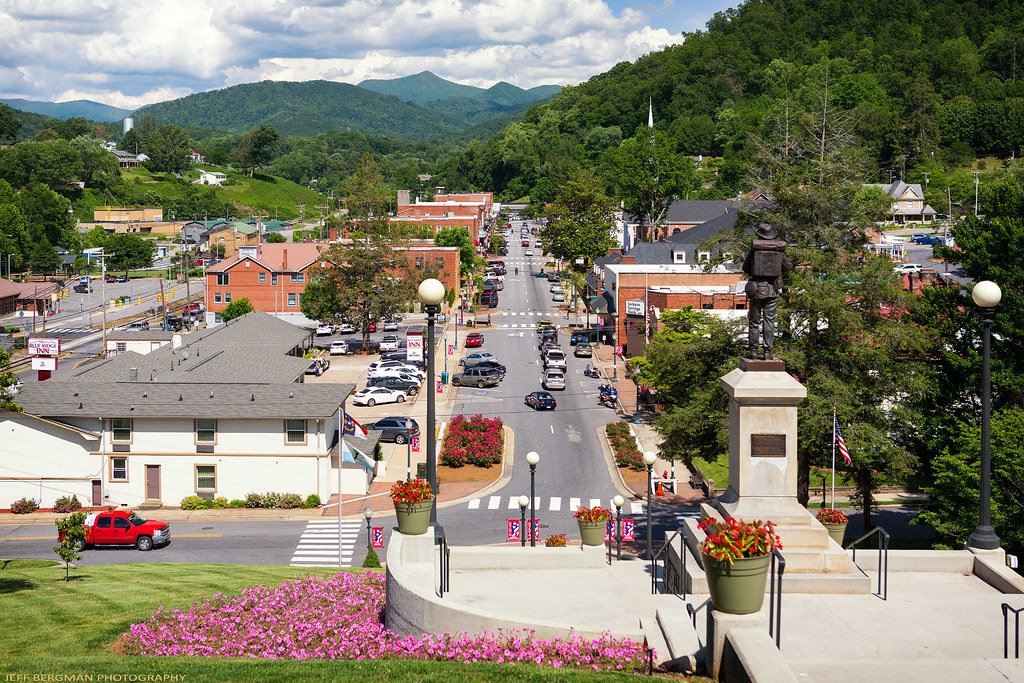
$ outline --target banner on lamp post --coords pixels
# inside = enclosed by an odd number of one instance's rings
[[[383,548],[384,544],[384,527],[372,527],[372,537],[371,539],[373,548]]]
[[[420,436],[416,435],[411,438],[411,448],[412,452],[420,452]]]
[[[455,352],[455,345],[453,344],[448,344],[447,347],[447,355],[449,356],[453,356]]]
[[[423,337],[422,333],[407,333],[407,338],[406,343],[407,349],[406,354],[409,361],[423,361],[424,355]]]

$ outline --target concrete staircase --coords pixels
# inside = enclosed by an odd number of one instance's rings
[[[702,648],[700,640],[686,609],[686,603],[680,600],[677,606],[656,608],[654,616],[641,616],[641,627],[647,639],[648,645],[656,650],[655,664],[667,671],[685,673],[692,673],[696,672]]]

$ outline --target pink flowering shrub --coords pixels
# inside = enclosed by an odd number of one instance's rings
[[[454,415],[447,428],[440,457],[441,464],[452,467],[461,467],[468,464],[486,468],[494,464],[500,464],[503,451],[503,422],[500,417],[486,418],[480,414],[467,418],[463,415]]]
[[[332,578],[309,577],[286,582],[277,587],[258,586],[244,590],[241,596],[229,597],[219,594],[188,609],[165,610],[160,606],[146,622],[132,625],[120,640],[130,655],[234,657],[273,659],[344,659],[355,660],[397,658],[463,662],[526,663],[560,668],[564,667],[642,672],[648,660],[643,645],[606,634],[594,641],[575,636],[545,640],[534,639],[531,633],[498,631],[471,636],[466,633],[401,637],[385,629],[380,618],[385,606],[384,575],[379,573],[339,573]]]

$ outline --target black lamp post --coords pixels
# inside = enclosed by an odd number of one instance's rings
[[[371,536],[371,520],[373,515],[373,511],[368,505],[363,507],[363,514],[366,522],[367,532],[367,550],[368,552],[372,549]]]
[[[621,561],[621,543],[622,539],[621,516],[621,509],[625,501],[621,495],[617,495],[613,497],[612,502],[616,510],[615,517],[615,528],[614,532],[616,541],[616,559]]]
[[[432,277],[421,282],[418,288],[418,297],[423,304],[427,313],[427,341],[426,345],[428,393],[427,398],[427,426],[426,455],[427,479],[433,495],[430,516],[430,524],[437,524],[437,499],[438,491],[436,467],[436,435],[435,391],[434,330],[436,316],[440,309],[440,303],[444,300],[445,292],[444,284]]]
[[[525,496],[520,496],[518,499],[518,503],[521,510],[521,525],[520,530],[521,542],[521,546],[525,548],[526,542],[526,510],[530,503]]]
[[[987,280],[976,283],[971,296],[980,309],[982,324],[982,346],[983,358],[982,375],[981,470],[979,512],[979,523],[967,543],[971,548],[992,550],[1000,548],[1000,541],[991,524],[991,481],[990,428],[991,400],[990,361],[990,345],[991,329],[995,308],[1001,300],[1001,290],[997,284]]]
[[[535,503],[536,499],[535,492],[535,475],[537,464],[539,463],[540,457],[537,452],[532,451],[527,454],[526,458],[530,468],[530,475],[531,479],[530,490],[530,519],[531,531],[535,518]],[[536,539],[531,532],[530,541],[531,548],[536,545]]]
[[[646,526],[647,554],[649,559],[653,560],[652,539],[652,513],[651,509],[653,489],[652,488],[652,479],[653,467],[657,459],[656,453],[652,451],[646,451],[643,456],[643,461],[647,469],[648,476],[647,481],[647,513]]]

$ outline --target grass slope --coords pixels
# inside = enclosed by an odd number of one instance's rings
[[[637,676],[506,665],[470,665],[414,661],[282,661],[169,657],[128,657],[116,654],[115,641],[133,623],[143,621],[161,604],[167,609],[182,608],[217,593],[236,594],[247,586],[276,583],[308,574],[331,575],[337,570],[168,563],[84,566],[74,570],[72,582],[63,582],[64,568],[43,561],[17,560],[0,562],[0,668],[9,673],[69,675],[159,674],[178,675],[190,683],[201,681],[335,681],[349,677],[362,681],[539,681],[638,681]]]

